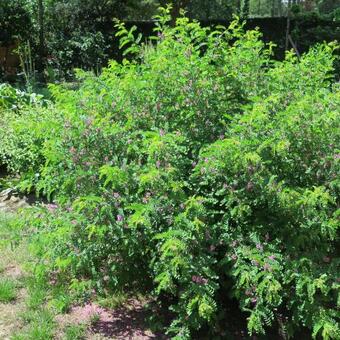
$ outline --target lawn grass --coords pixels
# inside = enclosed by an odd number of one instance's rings
[[[8,257],[5,253],[8,245],[7,238],[6,236],[8,232],[8,227],[10,219],[10,216],[0,213],[0,255],[1,253],[0,260],[0,303],[8,303],[16,299],[17,294],[16,287],[16,282],[12,279],[5,276],[6,268],[8,264]]]
[[[62,334],[62,339],[81,339],[86,331],[86,325],[69,325],[64,329],[60,329],[55,321],[55,314],[66,312],[69,308],[70,302],[62,289],[51,288],[45,276],[34,275],[32,263],[33,258],[29,249],[29,240],[22,229],[21,223],[18,223],[18,216],[11,214],[6,214],[0,211],[0,304],[2,304],[0,311],[0,324],[6,328],[5,332],[6,339],[10,334],[10,339],[15,340],[45,340],[54,339],[57,333]],[[0,338],[2,339],[2,329],[0,329]]]

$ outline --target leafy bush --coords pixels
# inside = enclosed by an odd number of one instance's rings
[[[132,60],[119,64],[112,61],[99,77],[79,71],[80,87],[74,91],[56,86],[50,87],[57,103],[41,111],[29,110],[14,118],[9,125],[16,127],[14,132],[30,136],[25,150],[33,150],[40,158],[18,167],[23,177],[22,187],[33,188],[54,198],[56,202],[34,212],[29,218],[35,250],[45,261],[52,276],[68,286],[71,295],[87,299],[91,288],[103,295],[107,290],[150,290],[162,301],[171,301],[175,317],[168,331],[179,339],[192,338],[195,330],[208,326],[212,334],[218,334],[218,322],[226,313],[226,299],[236,298],[242,311],[247,312],[249,334],[265,333],[271,325],[277,325],[287,337],[303,326],[310,328],[314,337],[338,339],[337,310],[339,305],[338,250],[339,138],[340,88],[332,83],[333,45],[318,45],[299,59],[290,53],[282,63],[271,60],[271,45],[264,45],[258,30],[245,32],[237,21],[227,29],[201,28],[199,24],[180,17],[175,28],[167,26],[169,16],[166,10],[158,19],[154,43],[140,44],[134,33],[118,25],[121,44]]]
[[[39,150],[45,138],[49,128],[53,128],[53,117],[50,110],[46,111],[43,107],[47,105],[48,101],[43,99],[42,95],[21,91],[5,83],[0,85],[0,165],[5,165],[9,171],[27,173],[32,169],[40,166],[43,160]]]

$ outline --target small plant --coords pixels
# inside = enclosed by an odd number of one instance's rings
[[[122,307],[128,300],[128,295],[124,293],[118,292],[117,292],[111,296],[104,297],[98,300],[98,302],[99,306],[110,309],[114,309]]]
[[[0,281],[0,302],[3,303],[7,303],[12,301],[15,300],[17,294],[16,293],[16,285],[14,281],[7,278],[1,278]]]
[[[100,315],[98,313],[94,313],[90,316],[90,320],[89,321],[91,326],[95,326],[100,320]]]
[[[31,46],[29,41],[27,41],[21,44],[20,44],[16,51],[18,55],[20,60],[20,64],[25,81],[26,89],[29,93],[31,93],[33,89],[35,81],[35,67],[33,59],[32,60]]]

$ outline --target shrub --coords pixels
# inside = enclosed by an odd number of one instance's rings
[[[103,295],[108,290],[151,290],[162,301],[165,296],[171,302],[175,317],[169,329],[170,333],[180,339],[193,337],[194,331],[206,326],[216,335],[218,322],[226,312],[225,297],[237,299],[240,309],[248,313],[249,334],[264,333],[274,323],[289,336],[304,325],[316,336],[337,339],[336,313],[339,285],[337,274],[338,225],[339,159],[339,87],[332,84],[333,44],[316,46],[299,59],[289,52],[284,62],[271,61],[271,45],[264,45],[257,30],[245,32],[237,21],[228,28],[201,28],[199,24],[181,17],[171,29],[167,11],[158,18],[156,36],[151,39],[154,43],[139,44],[140,39],[120,24],[118,34],[130,60],[119,64],[112,61],[99,77],[79,71],[80,87],[74,90],[51,86],[56,101],[34,125],[37,114],[33,109],[10,123],[28,126],[33,142],[39,150],[39,160],[23,167],[24,187],[33,187],[54,198],[56,202],[34,212],[30,217],[29,224],[34,232],[33,241],[35,251],[45,260],[52,275],[69,286],[70,293],[83,298],[89,295],[90,286]]]
[[[40,150],[49,129],[55,130],[55,125],[53,122],[57,119],[58,115],[54,115],[50,110],[45,109],[48,103],[42,96],[34,93],[29,93],[14,88],[7,84],[0,84],[0,166],[4,166],[13,173],[18,172],[34,176],[33,169],[39,170],[40,165],[44,162]]]

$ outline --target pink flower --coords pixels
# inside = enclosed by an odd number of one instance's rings
[[[208,279],[201,277],[203,276],[198,276],[194,275],[193,277],[192,275],[192,281],[197,284],[202,285],[206,285],[208,283]]]
[[[56,204],[47,204],[47,209],[51,212],[57,209],[58,207],[58,205]]]
[[[93,121],[91,117],[87,118],[85,122],[86,126],[90,126],[91,125]]]
[[[160,135],[161,137],[165,135],[165,132],[162,128],[160,131]]]
[[[267,271],[272,271],[272,270],[271,266],[267,263],[265,263],[263,267],[264,270]]]
[[[246,296],[251,296],[252,295],[252,291],[247,289],[245,293]]]
[[[158,31],[157,35],[160,40],[162,40],[166,37],[165,36],[163,33],[159,32]]]
[[[122,219],[124,219],[122,215],[118,214],[117,217],[117,221],[120,222],[124,220]]]

